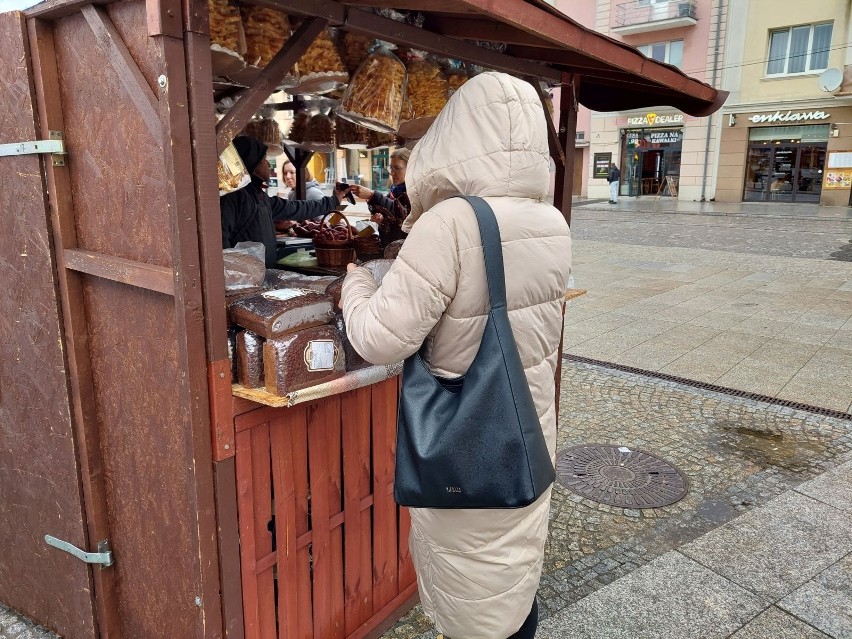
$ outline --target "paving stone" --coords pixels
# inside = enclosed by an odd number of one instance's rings
[[[731,635],[731,639],[830,639],[828,636],[789,614],[775,607],[771,607],[759,615],[740,630]]]
[[[785,596],[852,550],[852,519],[848,515],[806,496],[792,492],[783,495],[766,506],[743,515],[680,549],[683,553],[734,582],[756,593],[776,599]]]
[[[852,554],[850,554],[780,601],[778,606],[791,613],[829,635],[838,638],[852,637]]]
[[[540,624],[537,634],[540,638],[605,639],[649,639],[663,636],[676,637],[680,639],[726,637],[766,606],[764,600],[726,580],[676,552],[671,552],[596,592]]]
[[[852,511],[852,462],[847,462],[830,471],[800,485],[795,489],[799,492],[824,503],[839,509]]]

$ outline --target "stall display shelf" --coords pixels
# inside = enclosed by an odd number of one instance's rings
[[[359,370],[347,372],[344,376],[326,383],[291,392],[281,396],[270,393],[263,388],[247,388],[239,384],[232,384],[233,395],[260,404],[273,407],[289,407],[339,394],[381,382],[401,374],[402,370],[402,363],[389,365],[379,365]]]

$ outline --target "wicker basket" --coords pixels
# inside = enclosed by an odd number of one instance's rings
[[[341,216],[346,223],[348,238],[344,240],[320,240],[315,238],[313,242],[318,265],[329,267],[338,267],[345,266],[354,260],[355,256],[355,250],[353,244],[353,239],[352,228],[347,218],[339,211],[329,213],[323,217],[322,223],[325,224],[329,216],[337,214]]]
[[[381,245],[379,237],[372,235],[364,237],[355,237],[353,241],[356,254],[361,261],[366,261],[374,259],[378,259],[383,257],[383,249]]]

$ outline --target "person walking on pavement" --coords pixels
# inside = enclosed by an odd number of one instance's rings
[[[490,308],[482,243],[476,216],[459,194],[483,197],[492,208],[500,230],[510,322],[552,463],[556,445],[555,375],[562,324],[563,296],[571,270],[571,234],[559,210],[546,203],[550,161],[545,113],[532,85],[503,73],[488,72],[473,77],[454,94],[412,153],[405,178],[412,209],[402,228],[409,234],[396,260],[379,285],[367,269],[350,264],[340,299],[349,339],[356,351],[373,364],[390,364],[406,359],[424,346],[423,361],[434,375],[457,380],[467,373],[480,346]],[[423,610],[440,632],[450,639],[532,639],[537,626],[538,608],[535,597],[541,575],[548,527],[551,487],[529,506],[504,510],[411,508],[410,544]]]
[[[609,204],[616,204],[617,202],[619,184],[621,173],[617,166],[611,162],[610,165],[607,180],[609,182],[610,190],[610,195]]]

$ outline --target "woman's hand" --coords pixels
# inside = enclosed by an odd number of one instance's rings
[[[362,199],[369,200],[373,194],[372,190],[362,185],[356,185],[352,184],[350,188],[352,193],[356,196]]]

